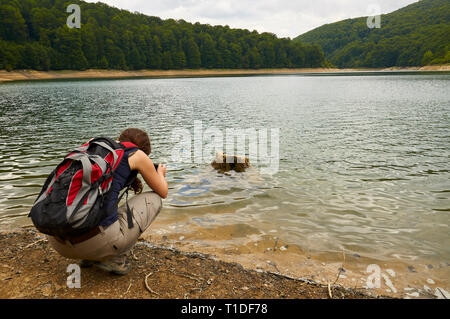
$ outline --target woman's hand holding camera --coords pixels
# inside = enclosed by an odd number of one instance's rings
[[[157,172],[158,174],[163,176],[165,179],[166,175],[166,165],[162,164],[158,164]]]

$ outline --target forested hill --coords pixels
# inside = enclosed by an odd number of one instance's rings
[[[403,66],[419,66],[431,64],[445,64],[450,63],[450,0],[422,0],[394,12],[381,16],[381,28],[368,29],[367,18],[350,19],[335,23],[325,25],[304,34],[294,39],[307,43],[317,43],[323,48],[326,58],[339,67],[380,67]]]
[[[220,68],[240,68],[319,67],[324,64],[324,54],[318,45],[304,45],[285,38],[281,39],[272,34],[231,28],[227,26],[214,26],[171,19],[163,20],[159,18],[117,9],[101,3],[89,3],[73,0],[0,0],[0,69],[22,69],[55,70],[69,69],[80,70],[89,68],[130,70],[145,69]],[[69,29],[65,23],[70,14],[65,11],[72,2],[81,6],[81,29]]]

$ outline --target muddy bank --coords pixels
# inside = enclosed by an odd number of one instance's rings
[[[0,298],[194,298],[270,298],[302,299],[311,298],[366,299],[371,297],[365,290],[344,288],[338,285],[322,285],[309,280],[291,278],[272,273],[247,270],[238,264],[224,262],[210,256],[196,253],[184,253],[172,248],[157,246],[143,240],[139,241],[129,256],[133,267],[127,276],[115,276],[104,272],[96,268],[81,269],[81,288],[67,288],[68,265],[78,262],[60,257],[49,245],[45,237],[32,229],[24,230],[0,234],[0,249],[3,253],[0,257]]]
[[[143,70],[133,71],[111,70],[97,70],[73,71],[69,70],[63,71],[48,71],[20,70],[10,71],[0,70],[0,82],[36,80],[71,79],[131,78],[160,77],[195,77],[218,76],[247,75],[282,74],[319,73],[351,72],[354,71],[450,71],[450,65],[436,66],[414,67],[401,68],[397,67],[382,69],[348,69],[326,68],[283,69],[260,69],[256,70],[244,69],[232,70],[228,69],[200,70]]]
[[[339,251],[322,250],[315,247],[313,243],[309,241],[302,242],[286,241],[284,235],[274,230],[262,232],[244,223],[238,223],[230,225],[199,225],[193,216],[182,216],[182,214],[164,214],[153,223],[151,228],[143,234],[141,238],[160,246],[172,246],[184,252],[197,252],[212,255],[225,262],[237,263],[248,269],[278,273],[295,278],[304,278],[326,286],[329,282],[352,288],[367,290],[376,295],[382,295],[398,298],[439,298],[448,297],[450,272],[450,264],[443,259],[401,260],[394,257],[385,259],[372,256],[365,251],[356,248],[352,251],[343,248]],[[377,287],[369,288],[367,284],[375,278],[375,271],[379,274],[379,283]]]

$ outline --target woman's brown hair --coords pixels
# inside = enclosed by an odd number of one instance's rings
[[[130,142],[134,144],[142,151],[148,155],[150,155],[151,151],[151,145],[150,140],[148,134],[144,131],[140,129],[136,128],[128,128],[121,133],[118,140],[121,142]],[[136,178],[131,185],[131,187],[136,194],[141,193],[143,189],[143,185],[139,178]]]

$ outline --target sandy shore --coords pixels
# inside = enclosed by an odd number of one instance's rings
[[[310,280],[294,278],[268,272],[261,272],[245,269],[240,264],[224,262],[205,254],[181,252],[174,248],[155,245],[143,240],[139,241],[129,256],[133,267],[130,273],[124,276],[115,276],[95,268],[81,269],[81,289],[67,288],[67,266],[78,262],[63,258],[50,247],[45,237],[34,230],[30,229],[0,234],[0,249],[2,253],[0,257],[0,298],[165,298],[203,298],[231,298],[304,299],[308,298],[321,299],[333,298],[340,299],[366,299],[372,297],[363,289],[348,289],[338,285],[323,285]]]
[[[167,77],[204,77],[211,76],[256,75],[285,74],[318,73],[332,73],[345,72],[368,71],[450,71],[450,65],[444,66],[436,66],[416,67],[400,68],[374,69],[336,69],[327,68],[283,69],[267,69],[249,70],[245,69],[233,70],[230,69],[226,70],[217,69],[207,70],[148,70],[130,71],[112,70],[94,70],[94,69],[83,71],[46,71],[24,70],[17,70],[9,72],[4,70],[0,70],[0,82],[39,80],[66,79],[123,78]]]

